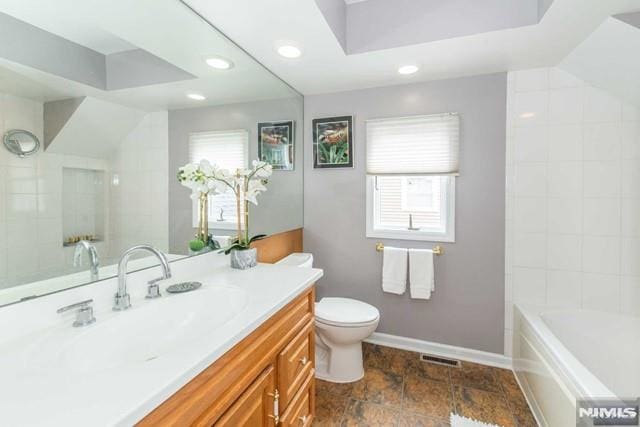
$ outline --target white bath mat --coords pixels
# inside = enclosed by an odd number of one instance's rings
[[[494,424],[491,424],[478,421],[465,417],[452,413],[450,415],[450,423],[451,427],[500,427]]]

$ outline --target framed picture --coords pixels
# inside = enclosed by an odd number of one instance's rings
[[[259,159],[272,165],[274,170],[294,170],[294,121],[288,121],[266,122],[258,123],[258,135],[259,139],[258,146],[258,155]]]
[[[349,168],[353,167],[353,116],[341,116],[336,117],[317,119],[312,120],[313,132],[313,148],[314,168]]]

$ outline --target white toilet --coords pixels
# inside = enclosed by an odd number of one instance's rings
[[[344,383],[360,380],[364,375],[362,351],[362,341],[371,335],[375,330],[379,322],[379,311],[369,304],[354,299],[325,297],[315,304],[316,326],[316,377],[320,379],[333,382]],[[295,265],[301,267],[312,267],[313,259],[312,254],[304,253],[294,253],[281,260],[278,264]]]

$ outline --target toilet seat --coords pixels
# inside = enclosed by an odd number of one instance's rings
[[[371,305],[364,302],[347,298],[327,297],[321,299],[315,306],[316,321],[323,324],[327,325],[343,327],[358,327],[367,326],[372,324],[378,322],[380,315],[378,309]]]

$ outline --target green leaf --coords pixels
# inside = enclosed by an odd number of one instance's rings
[[[259,234],[261,235],[256,235],[252,237],[249,241],[249,243],[259,240],[263,239],[268,236],[264,234]]]
[[[328,162],[329,158],[329,152],[326,147],[324,143],[321,143],[317,144],[320,150],[322,155],[321,158],[323,161],[324,162]]]
[[[336,158],[336,163],[348,163],[347,151],[348,149],[348,144],[341,144],[341,146],[337,153]]]
[[[225,255],[228,255],[231,251],[235,249],[238,250],[244,250],[249,248],[244,245],[239,243],[234,243],[220,251],[219,253],[224,252]]]
[[[332,145],[330,150],[330,154],[329,159],[330,163],[336,163],[336,153],[337,147],[336,145]]]

